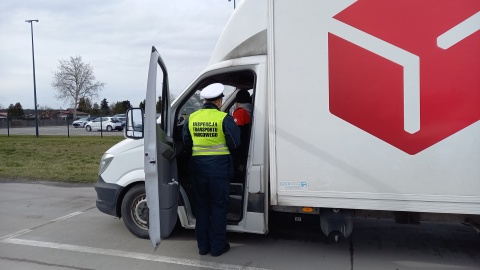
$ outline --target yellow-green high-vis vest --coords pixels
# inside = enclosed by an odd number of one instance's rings
[[[230,155],[226,142],[225,136],[222,125],[224,119],[227,113],[214,109],[200,109],[189,116],[188,127],[193,141],[192,156],[209,155]]]

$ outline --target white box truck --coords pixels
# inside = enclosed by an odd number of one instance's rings
[[[221,83],[227,86],[231,95],[225,98],[223,111],[231,110],[236,91],[247,88],[253,95],[253,119],[250,140],[241,146],[248,148],[245,174],[237,175],[232,182],[227,230],[263,234],[268,232],[269,213],[280,212],[316,215],[325,235],[348,237],[352,229],[352,216],[388,217],[416,221],[429,220],[466,222],[479,229],[480,217],[480,1],[407,1],[339,0],[335,1],[243,0],[233,13],[212,54],[208,67],[169,105],[168,74],[159,53],[153,48],[151,55],[145,118],[140,110],[129,111],[126,128],[127,139],[110,148],[102,158],[96,190],[98,195],[97,207],[105,213],[123,218],[129,230],[137,236],[148,238],[147,217],[149,222],[151,240],[155,246],[173,230],[177,217],[184,228],[195,228],[195,212],[191,180],[187,166],[189,155],[185,150],[181,139],[182,119],[203,105],[198,95],[202,88],[212,83]],[[156,81],[161,87],[163,111],[159,120],[155,121]]]

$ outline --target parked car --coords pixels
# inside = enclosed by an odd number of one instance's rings
[[[81,127],[83,128],[88,122],[92,121],[98,117],[94,117],[90,116],[91,117],[86,117],[78,119],[73,122],[72,121],[72,126],[76,128]]]
[[[89,121],[88,118],[81,118],[72,122],[72,126],[76,128],[81,127],[85,127],[85,124]]]
[[[116,116],[112,117],[113,119],[121,123],[122,129],[121,129],[122,131],[125,126],[126,121],[126,117],[114,117]]]
[[[124,123],[123,123],[119,120],[112,117],[99,117],[85,124],[85,128],[87,131],[98,130],[102,130],[111,131],[115,130],[122,131],[124,127]]]
[[[126,122],[126,117],[124,116],[113,116],[113,118],[120,121],[124,123]]]

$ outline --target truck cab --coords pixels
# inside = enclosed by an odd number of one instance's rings
[[[155,121],[159,127],[162,121],[170,123],[167,129],[169,133],[162,135],[171,137],[170,145],[176,164],[176,180],[179,184],[178,220],[184,228],[195,228],[195,207],[193,203],[193,193],[191,179],[188,168],[188,161],[191,153],[183,148],[182,133],[184,117],[201,108],[203,104],[199,94],[204,87],[212,83],[222,83],[226,88],[223,106],[221,110],[229,113],[233,112],[236,92],[244,88],[251,93],[253,102],[252,125],[252,133],[248,142],[242,142],[242,147],[248,148],[249,158],[243,161],[243,170],[235,170],[235,176],[230,185],[230,200],[228,216],[228,230],[241,232],[266,233],[267,229],[266,224],[268,199],[265,195],[266,167],[266,138],[265,129],[261,128],[265,125],[263,106],[257,105],[266,103],[265,80],[260,79],[266,73],[264,56],[254,56],[236,60],[235,66],[231,66],[233,61],[225,61],[206,71],[198,78],[178,97],[172,103],[170,110],[170,117],[166,119],[159,118]],[[144,132],[139,132],[136,126],[142,126],[149,120],[145,116],[145,121],[139,125],[127,120],[125,133],[136,133],[138,137],[134,139],[126,139],[108,150],[102,158],[99,174],[99,179],[95,186],[98,195],[97,206],[102,212],[118,217],[122,217],[127,228],[137,237],[148,238],[147,217],[147,204],[145,188],[144,155]],[[105,179],[117,179],[109,183]],[[156,53],[157,59],[160,54]]]

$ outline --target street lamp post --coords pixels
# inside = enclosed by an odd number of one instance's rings
[[[234,4],[234,8],[235,10],[236,6],[235,0],[233,0]],[[231,0],[227,0],[230,2],[231,2]]]
[[[25,20],[25,22],[30,23],[31,27],[31,33],[32,47],[32,51],[33,69],[33,73],[34,93],[34,101],[35,117],[36,137],[38,137],[39,136],[38,123],[37,101],[36,92],[36,87],[35,68],[34,51],[33,32],[33,22],[37,22],[40,20]]]

